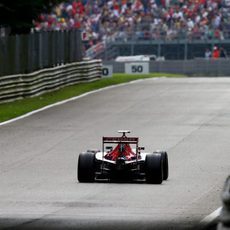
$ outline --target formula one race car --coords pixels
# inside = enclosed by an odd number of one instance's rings
[[[139,147],[138,143],[139,139],[138,137],[127,137],[126,134],[131,132],[122,130],[117,132],[124,134],[120,137],[102,137],[102,151],[94,150],[89,150],[79,155],[78,164],[78,178],[79,182],[92,182],[100,180],[105,180],[117,182],[126,181],[145,181],[152,184],[161,184],[163,180],[167,180],[168,176],[168,159],[167,152],[162,151],[158,151],[151,153],[144,153],[140,151],[145,149],[143,147]],[[135,148],[131,148],[132,145]]]

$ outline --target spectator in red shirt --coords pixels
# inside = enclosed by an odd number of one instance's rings
[[[212,58],[217,59],[220,57],[220,52],[217,46],[214,46],[212,54]]]

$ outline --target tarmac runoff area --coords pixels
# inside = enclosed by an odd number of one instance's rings
[[[41,110],[12,121],[0,124],[0,229],[8,228],[13,229],[197,229],[201,226],[206,226],[218,217],[221,204],[220,197],[224,182],[229,172],[230,150],[230,78],[161,78],[140,81],[113,87],[84,95],[64,103]],[[170,172],[168,181],[164,181],[162,185],[155,185],[132,183],[127,184],[103,183],[81,184],[77,182],[76,173],[78,154],[90,148],[101,148],[101,136],[117,135],[118,129],[129,129],[133,132],[129,135],[140,136],[140,145],[150,152],[158,149],[167,150],[169,157]]]

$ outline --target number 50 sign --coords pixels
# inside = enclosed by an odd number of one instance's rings
[[[130,74],[148,74],[149,72],[149,63],[147,62],[137,62],[133,63],[125,63],[125,73]]]

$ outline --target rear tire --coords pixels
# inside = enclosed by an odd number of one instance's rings
[[[145,166],[146,182],[152,184],[161,184],[163,180],[163,159],[161,154],[148,154],[146,157],[145,162]]]
[[[169,175],[168,162],[168,157],[167,152],[161,152],[161,153],[163,160],[163,180],[167,180]]]
[[[78,181],[81,182],[94,182],[95,180],[95,154],[91,152],[85,152],[87,153],[82,153],[79,155],[78,162]]]

